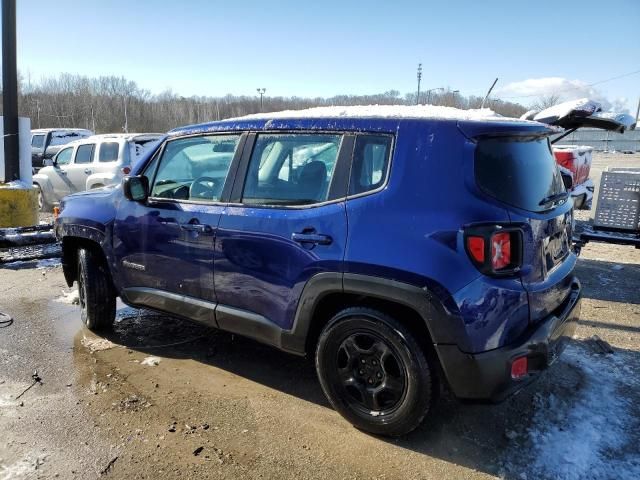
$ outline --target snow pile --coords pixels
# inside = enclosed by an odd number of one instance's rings
[[[141,365],[150,366],[156,366],[160,364],[161,358],[154,356],[149,356],[142,360]]]
[[[379,118],[400,119],[404,118],[419,119],[462,120],[489,121],[511,121],[523,123],[523,120],[502,116],[487,108],[464,110],[451,107],[427,105],[371,105],[367,106],[339,106],[317,107],[300,110],[290,110],[277,112],[253,114],[229,120],[258,120],[281,119],[322,118]]]
[[[92,353],[100,351],[108,350],[115,347],[116,345],[110,341],[106,339],[102,338],[89,338],[85,336],[81,341],[82,345],[86,348]]]
[[[77,289],[67,292],[62,291],[62,296],[54,300],[59,303],[63,303],[73,305],[79,304],[79,293]]]
[[[583,381],[575,395],[565,398],[552,394],[545,398],[540,394],[535,396],[536,410],[528,433],[531,446],[531,456],[533,463],[527,470],[527,478],[550,478],[566,480],[592,478],[640,479],[640,456],[638,450],[640,435],[640,421],[634,399],[625,397],[625,393],[638,392],[640,382],[634,370],[638,359],[631,354],[619,351],[609,356],[594,355],[584,347],[569,345],[562,357],[563,361],[581,372]]]
[[[20,180],[16,180],[3,184],[2,183],[2,188],[5,189],[29,190],[33,188],[32,184],[25,181]]]

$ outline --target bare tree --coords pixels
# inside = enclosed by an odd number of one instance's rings
[[[556,94],[550,94],[539,97],[537,101],[531,105],[531,109],[535,110],[539,110],[541,111],[545,109],[556,105],[561,102],[561,97]]]

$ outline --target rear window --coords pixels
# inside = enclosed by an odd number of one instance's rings
[[[44,144],[45,135],[33,135],[32,139],[31,146],[35,148],[43,148]]]
[[[119,147],[119,143],[115,142],[106,142],[101,144],[100,148],[99,157],[99,162],[112,162],[118,160]]]
[[[475,175],[478,186],[485,193],[505,203],[525,210],[537,212],[549,209],[550,204],[542,202],[545,198],[565,191],[564,186],[547,138],[524,139],[520,138],[492,138],[479,141],[476,149],[475,160]]]

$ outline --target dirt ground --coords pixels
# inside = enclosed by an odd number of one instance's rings
[[[0,311],[13,316],[13,323],[0,326],[0,480],[24,478],[275,478],[280,479],[329,478],[359,479],[500,478],[523,480],[554,478],[640,479],[640,249],[591,243],[582,252],[576,271],[584,286],[584,298],[578,334],[562,356],[536,383],[499,405],[463,404],[445,393],[432,415],[419,429],[405,438],[392,440],[369,435],[356,430],[331,409],[323,395],[310,362],[239,337],[174,319],[120,306],[114,332],[102,338],[81,327],[78,308],[56,261],[20,263],[0,268]],[[640,155],[597,155],[594,167],[594,181],[606,166],[640,166]],[[612,345],[614,353],[604,353],[594,334]],[[41,380],[19,397],[32,383],[35,370]]]

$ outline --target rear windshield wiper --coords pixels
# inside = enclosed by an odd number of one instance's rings
[[[568,198],[569,194],[568,192],[561,192],[543,198],[539,203],[540,206],[553,202],[557,202]]]

